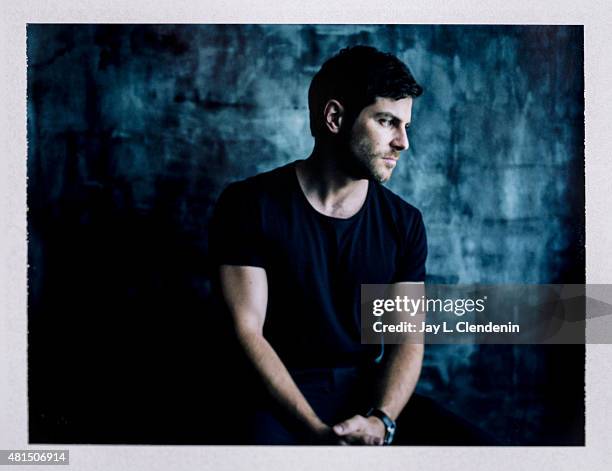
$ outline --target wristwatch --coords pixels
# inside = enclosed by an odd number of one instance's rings
[[[381,410],[376,408],[372,408],[367,412],[366,417],[372,416],[376,417],[382,421],[385,427],[385,436],[383,441],[383,445],[389,445],[392,443],[396,430],[396,422],[393,420],[385,413]]]

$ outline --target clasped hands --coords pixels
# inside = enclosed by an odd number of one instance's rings
[[[373,416],[369,417],[365,417],[361,415],[356,415],[331,427],[327,427],[320,432],[319,436],[325,444],[354,445],[383,445],[385,434],[385,427],[381,420]]]

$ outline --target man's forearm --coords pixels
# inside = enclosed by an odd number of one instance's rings
[[[329,427],[321,421],[296,385],[282,361],[266,339],[258,332],[238,330],[238,338],[248,357],[261,377],[266,388],[275,400],[290,414],[303,424],[306,429],[315,434],[322,433]]]
[[[398,344],[387,344],[388,353],[379,382],[375,406],[395,420],[399,415],[413,393],[420,375],[424,351],[424,339],[423,334],[401,334]],[[423,283],[397,283],[392,286],[389,293],[390,299],[398,296],[419,299],[425,296],[425,287]],[[413,319],[425,321],[425,312],[418,312]],[[393,319],[401,320],[401,313],[399,311],[390,313]]]
[[[419,377],[421,369],[424,350],[424,344],[406,344],[393,345],[390,353],[385,365],[379,382],[377,398],[375,406],[383,411],[392,418],[396,420],[413,393]]]
[[[377,396],[373,406],[383,411],[395,421],[414,391],[420,373],[423,354],[423,345],[406,343],[393,346],[390,352],[378,382]],[[333,430],[349,444],[383,444],[386,434],[385,428],[382,421],[378,418],[373,416],[366,418],[358,414],[336,425]]]

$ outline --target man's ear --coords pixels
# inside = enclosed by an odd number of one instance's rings
[[[327,103],[324,109],[324,124],[327,129],[333,134],[339,134],[342,123],[344,114],[344,108],[337,100],[331,99]]]

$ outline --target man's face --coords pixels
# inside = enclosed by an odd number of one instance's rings
[[[409,145],[407,134],[407,128],[410,124],[413,98],[409,97],[397,100],[378,97],[375,102],[362,110],[353,125],[349,141],[349,151],[364,177],[373,178],[380,182],[389,180],[399,158],[401,151],[408,149]]]

